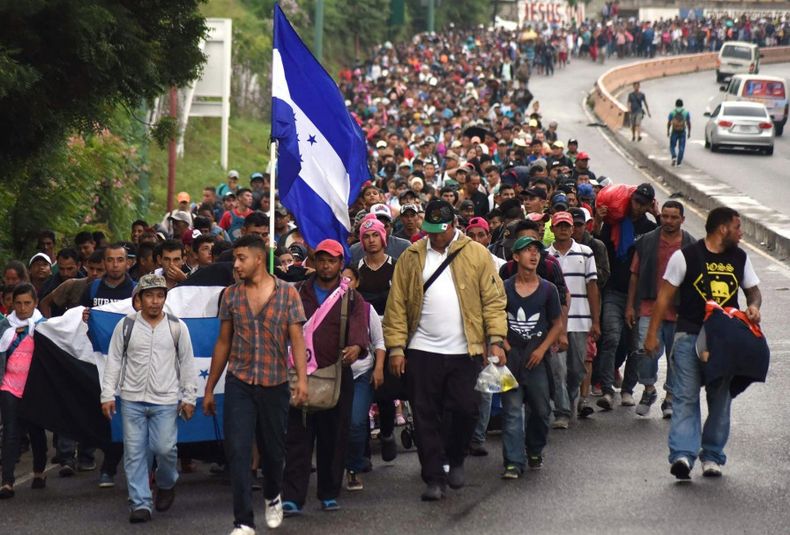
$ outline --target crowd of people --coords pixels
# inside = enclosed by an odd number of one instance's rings
[[[33,488],[44,489],[47,442],[44,431],[17,415],[36,325],[75,307],[91,308],[132,297],[137,312],[115,329],[102,382],[101,409],[110,418],[121,394],[125,443],[106,447],[98,485],[110,489],[123,459],[134,523],[172,506],[177,478],[175,418],[190,419],[201,394],[203,412],[215,413],[214,388],[226,369],[224,410],[225,457],[215,469],[230,474],[236,535],[255,533],[252,494],[259,468],[264,477],[265,521],[271,527],[304,510],[314,455],[318,498],[324,511],[338,510],[341,490],[363,491],[363,474],[371,470],[371,426],[376,428],[383,461],[397,459],[396,426],[412,422],[428,502],[465,485],[464,457],[488,455],[487,436],[494,396],[475,390],[478,373],[490,362],[509,367],[518,386],[498,396],[502,418],[502,478],[519,479],[525,470],[542,468],[549,429],[562,432],[620,404],[647,418],[658,401],[659,356],[669,355],[659,414],[670,421],[669,439],[671,474],[686,480],[698,459],[706,476],[720,476],[729,427],[729,391],[725,382],[708,391],[708,419],[703,430],[699,419],[700,363],[693,350],[710,295],[721,305],[738,306],[737,292],[709,292],[698,280],[720,265],[746,292],[748,318],[759,323],[759,281],[745,252],[738,248],[741,221],[736,211],[724,207],[709,212],[703,240],[684,230],[684,205],[673,199],[660,204],[649,182],[626,188],[606,178],[605,162],[595,163],[580,140],[567,138],[529,90],[529,78],[536,67],[534,46],[506,31],[478,31],[416,36],[411,42],[377,48],[365,69],[343,70],[339,85],[370,144],[371,177],[350,210],[353,227],[345,244],[329,239],[310,247],[300,235],[299,218],[277,201],[271,206],[269,174],[252,172],[248,186],[234,170],[217,186],[205,186],[198,201],[185,191],[161,221],[134,221],[127,240],[110,242],[101,232],[82,232],[67,238],[42,230],[35,253],[27,262],[9,261],[3,269],[0,334],[3,477],[0,499],[14,496],[14,465],[26,433],[35,458]],[[534,42],[566,44],[566,57],[592,53],[598,31],[620,52],[620,31],[630,34],[628,50],[640,56],[676,49],[657,35],[679,32],[683,50],[698,50],[735,37],[786,39],[786,22],[670,21],[653,25],[613,19],[612,25],[581,25],[566,42],[562,29]],[[225,286],[219,313],[221,326],[205,391],[197,392],[187,327],[162,310],[168,291],[195,276]],[[93,450],[62,436],[54,442],[60,477],[97,469]],[[330,409],[307,411],[310,373],[337,367],[338,394]],[[147,482],[153,456],[157,460],[155,500]],[[268,273],[268,243],[275,243],[276,268]],[[190,459],[182,459],[182,472],[195,470]],[[628,195],[602,202],[615,189]],[[167,372],[152,378],[147,365]]]

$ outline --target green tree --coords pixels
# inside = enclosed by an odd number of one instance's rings
[[[142,102],[160,96],[171,86],[181,86],[197,77],[205,58],[198,45],[206,30],[205,20],[199,13],[200,0],[27,0],[0,4],[0,126],[4,134],[0,139],[0,174],[3,178],[3,200],[6,212],[16,216],[30,199],[30,192],[46,192],[53,184],[62,192],[74,193],[74,177],[62,164],[70,159],[66,140],[78,133],[84,136],[88,147],[93,147],[91,136],[98,135],[109,141],[104,128],[119,107],[135,111]],[[11,220],[12,232],[20,233],[14,238],[24,241],[25,233],[48,225],[55,215],[48,209],[34,218],[28,216],[23,224]],[[99,167],[114,168],[118,162],[103,161]],[[69,206],[77,206],[82,201],[76,200]]]

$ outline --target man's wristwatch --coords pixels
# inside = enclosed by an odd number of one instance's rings
[[[504,342],[502,341],[495,341],[497,342],[493,342],[489,345],[497,346],[502,349],[504,349]]]

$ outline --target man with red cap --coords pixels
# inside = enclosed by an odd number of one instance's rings
[[[340,357],[343,364],[339,400],[334,408],[307,414],[299,407],[291,407],[289,412],[286,445],[286,460],[283,485],[283,511],[285,516],[301,515],[307,496],[314,448],[316,444],[317,496],[324,511],[334,511],[340,509],[337,501],[341,488],[344,474],[353,398],[354,384],[351,364],[360,358],[370,358],[365,351],[369,344],[368,325],[369,313],[360,294],[341,280],[345,252],[343,246],[335,240],[327,239],[319,243],[315,249],[313,264],[316,272],[299,286],[299,291],[306,318],[312,317],[325,302],[333,303],[313,332],[313,340],[320,341],[314,345],[314,355],[318,368],[334,365]],[[340,348],[341,308],[343,299],[348,299],[348,313],[344,348]]]
[[[597,180],[596,174],[591,171],[589,167],[589,162],[590,158],[589,154],[581,150],[577,155],[575,161],[575,166],[572,172],[572,177],[575,181],[580,175],[584,175],[588,176],[590,180]]]
[[[567,429],[573,411],[577,411],[585,418],[594,412],[587,399],[580,399],[580,387],[586,373],[585,364],[588,336],[597,339],[600,335],[600,298],[597,283],[597,272],[593,250],[573,240],[573,217],[568,211],[558,211],[552,215],[552,229],[555,239],[548,252],[559,260],[571,298],[567,324],[568,349],[566,353],[559,353],[552,366],[555,386],[555,418],[553,429]]]
[[[484,246],[488,249],[491,239],[490,226],[487,220],[483,217],[474,217],[469,220],[466,229],[466,233],[468,237]],[[506,262],[505,260],[491,253],[497,272]]]

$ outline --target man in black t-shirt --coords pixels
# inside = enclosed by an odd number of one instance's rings
[[[127,273],[128,266],[127,257],[127,252],[123,244],[117,243],[107,247],[104,252],[105,275],[93,283],[87,286],[80,301],[80,305],[86,307],[86,313],[90,308],[130,298],[134,287],[134,283]],[[88,313],[83,315],[86,322]]]
[[[136,283],[128,275],[127,251],[122,243],[115,243],[108,246],[104,252],[105,273],[103,277],[94,281],[86,287],[79,304],[86,307],[83,313],[83,320],[87,322],[91,308],[131,298]],[[106,451],[101,469],[99,484],[100,488],[109,488],[114,487],[114,477],[123,454],[122,443],[112,443]]]
[[[730,430],[730,380],[721,379],[706,385],[708,416],[703,427],[700,421],[699,393],[703,382],[703,364],[697,355],[696,346],[698,336],[704,320],[706,302],[711,299],[721,306],[738,308],[738,289],[743,289],[747,302],[746,316],[755,323],[760,323],[761,294],[758,286],[759,280],[746,253],[737,246],[742,235],[740,217],[734,209],[721,207],[710,211],[705,225],[706,237],[673,253],[667,265],[654,309],[644,345],[645,353],[654,355],[658,347],[657,332],[668,306],[679,292],[678,318],[672,356],[674,408],[669,435],[671,472],[677,479],[689,479],[695,461],[699,456],[705,477],[721,477],[721,467],[726,461],[724,450]]]
[[[517,380],[519,386],[502,394],[503,430],[503,459],[505,470],[502,477],[506,479],[517,479],[525,469],[525,464],[534,470],[542,467],[542,451],[546,444],[551,413],[549,380],[550,372],[544,358],[553,344],[557,341],[563,328],[563,323],[559,297],[555,286],[537,275],[537,269],[544,247],[541,241],[530,237],[520,237],[513,246],[513,256],[518,265],[518,273],[504,283],[507,301],[508,332],[507,336],[508,348],[507,365]]]
[[[622,335],[630,338],[631,334],[625,323],[625,314],[631,262],[633,255],[633,243],[640,236],[657,228],[657,224],[646,217],[648,211],[655,216],[657,209],[655,205],[655,191],[648,182],[639,185],[632,195],[627,220],[620,223],[620,239],[617,245],[612,237],[614,228],[605,222],[601,227],[601,222],[608,212],[605,206],[596,207],[595,228],[602,229],[596,236],[606,245],[610,268],[610,277],[602,293],[601,336],[598,343],[598,358],[594,362],[604,395],[598,400],[597,405],[604,410],[611,410],[614,405],[614,390],[615,370],[619,369],[622,362],[616,362],[616,354]],[[636,384],[636,373],[635,360],[629,359],[625,372],[630,377],[629,384]],[[622,392],[622,406],[635,406],[632,392]],[[626,225],[631,226],[632,232],[625,232]]]

